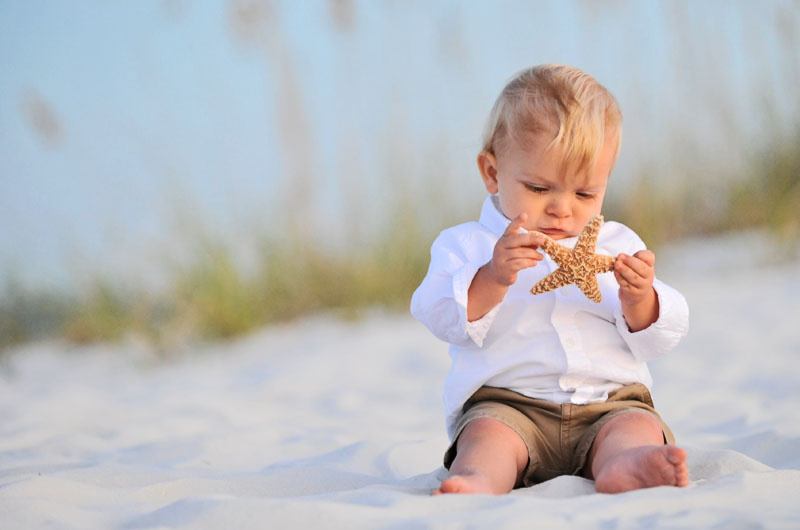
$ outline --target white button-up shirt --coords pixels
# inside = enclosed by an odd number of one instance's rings
[[[443,231],[432,245],[430,266],[426,277],[413,295],[410,312],[439,338],[449,343],[452,366],[445,384],[444,399],[448,431],[450,437],[463,404],[480,387],[485,385],[510,389],[530,397],[561,403],[585,404],[606,401],[609,392],[638,381],[650,388],[653,381],[645,362],[671,350],[688,331],[688,305],[680,293],[656,279],[654,285],[659,301],[659,319],[644,330],[631,334],[623,316],[618,295],[619,286],[611,272],[597,275],[603,299],[600,304],[589,301],[574,284],[536,296],[530,293],[531,286],[558,267],[547,255],[538,265],[521,271],[501,302],[479,320],[467,322],[467,298],[470,285],[478,269],[491,260],[495,244],[511,222],[498,210],[496,196],[489,196],[484,203],[479,221],[462,224]],[[647,247],[632,230],[615,221],[602,225],[595,252],[615,256],[622,252],[631,255]],[[573,247],[578,237],[559,240],[563,246]]]

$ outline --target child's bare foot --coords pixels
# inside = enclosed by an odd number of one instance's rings
[[[670,486],[684,487],[688,485],[688,467],[686,463],[686,451],[674,445],[663,445],[659,446],[644,446],[636,447],[623,451],[609,460],[595,475],[595,485],[598,493],[616,493],[639,489],[665,485]]]
[[[472,474],[454,475],[447,478],[442,482],[439,488],[432,493],[432,495],[437,495],[453,493],[470,494],[495,494],[502,493],[493,491],[490,481],[487,477],[478,473]]]

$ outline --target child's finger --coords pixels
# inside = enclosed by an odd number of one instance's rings
[[[617,277],[617,282],[622,289],[629,289],[630,287],[630,283],[625,280],[625,279],[621,277]]]
[[[655,263],[655,254],[651,251],[647,249],[636,252],[633,257],[637,258],[645,263],[652,268]]]
[[[510,261],[510,264],[514,270],[519,271],[528,268],[535,267],[541,260],[536,259],[532,258],[522,257],[520,258],[516,258]]]
[[[639,274],[629,266],[626,263],[623,259],[618,259],[615,264],[615,276],[619,284],[621,280],[623,280],[633,285],[642,280],[643,276]],[[619,256],[622,258],[623,254]]]
[[[634,292],[638,289],[637,285],[629,281],[623,277],[617,274],[615,274],[616,279],[618,284],[620,288],[620,292]]]
[[[508,248],[523,247],[532,248],[536,248],[543,243],[543,238],[541,234],[530,232],[527,233],[511,234],[504,236],[504,245]]]
[[[513,234],[517,234],[524,223],[527,219],[527,214],[523,212],[520,214],[513,220],[511,222],[504,233],[504,236]]]
[[[503,253],[505,260],[510,260],[519,258],[534,259],[540,261],[545,257],[534,248],[526,246],[513,246],[515,247],[505,248]]]
[[[620,254],[619,259],[616,261],[622,266],[626,267],[632,271],[637,275],[641,277],[646,278],[652,275],[652,265],[637,257]]]
[[[535,249],[530,247],[521,247],[514,250],[513,255],[515,258],[520,257],[518,258],[533,259],[539,261],[543,260],[544,258],[543,254],[539,252]]]
[[[526,234],[528,241],[528,246],[534,247],[538,247],[544,244],[545,236],[538,232],[529,232]]]

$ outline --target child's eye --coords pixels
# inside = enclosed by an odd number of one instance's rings
[[[593,193],[585,192],[577,192],[576,194],[579,198],[584,199],[591,199],[597,196]]]
[[[535,193],[540,193],[538,194],[544,193],[548,191],[548,188],[541,186],[530,184],[526,184],[527,188]]]

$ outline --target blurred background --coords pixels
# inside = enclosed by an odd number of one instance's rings
[[[586,70],[615,93],[626,119],[622,153],[610,185],[605,215],[635,228],[652,248],[682,239],[742,230],[761,230],[780,249],[792,249],[800,236],[800,1],[658,1],[374,1],[182,0],[53,2],[0,0],[0,349],[27,340],[56,336],[79,342],[137,338],[168,354],[188,341],[238,336],[264,325],[323,311],[354,317],[376,307],[403,311],[426,270],[430,242],[443,227],[476,218],[485,193],[475,165],[485,118],[501,87],[519,70],[538,63],[564,62]]]

